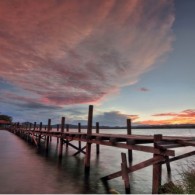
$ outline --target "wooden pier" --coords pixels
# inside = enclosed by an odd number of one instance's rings
[[[181,147],[191,146],[195,146],[195,137],[171,136],[164,136],[160,134],[154,135],[153,136],[147,135],[131,135],[131,120],[127,118],[127,134],[112,134],[100,133],[99,125],[98,121],[96,124],[96,128],[95,132],[92,132],[93,116],[93,107],[94,106],[90,105],[88,115],[88,125],[87,132],[85,133],[81,131],[81,123],[78,124],[78,131],[69,131],[69,126],[65,124],[65,117],[62,117],[60,125],[57,125],[57,130],[54,131],[52,130],[51,119],[48,119],[48,123],[45,127],[41,122],[39,125],[35,122],[33,126],[31,124],[24,126],[17,123],[12,124],[7,130],[23,138],[28,141],[30,141],[36,145],[36,147],[40,147],[40,143],[44,141],[46,152],[53,137],[57,138],[57,144],[59,144],[58,151],[59,159],[63,159],[63,152],[64,146],[74,148],[76,151],[74,155],[77,155],[82,152],[85,156],[84,170],[86,175],[90,175],[91,144],[96,144],[96,154],[99,155],[100,153],[101,145],[127,149],[128,153],[128,157],[126,157],[126,153],[121,153],[121,170],[116,171],[116,172],[101,178],[106,190],[106,193],[110,193],[110,190],[108,181],[115,178],[120,177],[124,180],[125,190],[126,193],[130,193],[130,182],[128,174],[144,168],[148,166],[153,166],[152,193],[156,194],[159,192],[159,188],[161,184],[161,180],[162,164],[166,164],[168,174],[172,173],[170,163],[171,162],[190,156],[195,155],[195,151],[190,152],[177,156],[175,156],[174,148]],[[152,153],[153,157],[137,164],[133,165],[132,166],[133,156],[132,150],[142,151],[143,152]],[[71,141],[78,141],[78,145],[71,144]],[[86,144],[83,148],[80,142],[85,142]],[[149,143],[152,144],[151,146],[145,145]]]

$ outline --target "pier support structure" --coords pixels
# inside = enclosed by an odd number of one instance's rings
[[[89,174],[90,170],[90,166],[91,150],[91,143],[87,142],[86,147],[85,162],[85,173],[88,174]],[[93,113],[93,107],[91,104],[89,107],[88,117],[88,121],[87,136],[89,136],[89,138],[92,133],[92,129]]]

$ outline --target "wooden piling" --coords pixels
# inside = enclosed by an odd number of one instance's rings
[[[69,124],[67,124],[66,127],[66,132],[69,132]],[[68,139],[66,145],[66,151],[68,148]]]
[[[98,144],[96,144],[96,154],[98,155],[100,151],[100,145]],[[99,122],[96,122],[96,134],[99,134]]]
[[[65,117],[62,117],[61,120],[61,136],[60,141],[59,154],[59,159],[63,158],[62,157],[63,149],[63,136],[65,125]]]
[[[48,135],[46,139],[46,150],[48,150],[49,144],[49,140],[50,136]],[[51,119],[48,119],[48,126],[46,127],[48,127],[47,131],[50,132],[51,124]]]
[[[127,119],[127,135],[131,135],[132,134],[131,123],[131,119]],[[133,159],[132,150],[128,150],[128,158],[129,164],[131,164]],[[128,140],[127,143],[128,145]]]
[[[36,127],[36,122],[34,122],[33,131],[35,131]]]
[[[91,149],[91,143],[87,142],[86,147],[85,163],[85,173],[87,173],[88,174],[90,170],[90,165]],[[93,113],[93,105],[90,105],[89,107],[88,118],[88,122],[87,135],[91,135],[92,133],[92,129]]]
[[[57,133],[59,130],[59,124],[57,124]],[[57,145],[59,142],[59,137],[57,137]]]
[[[161,177],[162,171],[162,167],[161,163],[157,163],[153,164],[153,174],[152,189],[152,193],[154,194],[158,194],[159,192],[159,188],[161,184]],[[160,134],[155,134],[154,137],[154,148],[155,148],[159,149],[158,148],[157,142],[162,140],[162,135]],[[161,155],[157,154],[153,154],[154,159],[155,157],[159,157],[160,156],[161,158]]]
[[[128,172],[127,162],[126,155],[125,153],[121,153],[121,157],[122,161],[121,165],[122,177],[123,181],[124,179],[125,188],[125,192],[126,194],[130,194],[130,186]]]
[[[40,145],[41,139],[41,132],[40,132],[38,138],[38,145]],[[39,131],[43,131],[42,130],[42,122],[40,122],[39,129]]]
[[[165,156],[165,161],[167,169],[167,173],[170,179],[171,172],[171,169],[169,157],[167,156]]]
[[[81,133],[81,123],[78,123],[78,133]],[[81,149],[81,141],[78,141],[78,145],[80,151]]]

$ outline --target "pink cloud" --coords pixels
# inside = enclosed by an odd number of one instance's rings
[[[153,67],[159,58],[171,50],[173,37],[171,28],[174,20],[173,5],[173,1],[155,0],[148,0],[147,2],[142,0],[132,1],[126,0],[120,1],[106,0],[88,0],[60,1],[17,0],[13,1],[0,1],[0,69],[1,77],[16,86],[34,94],[38,97],[36,100],[43,104],[48,103],[55,105],[62,105],[93,102],[100,100],[105,96],[114,92],[119,91],[121,87],[135,83],[141,75]]]

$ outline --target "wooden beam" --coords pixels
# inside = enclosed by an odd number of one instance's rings
[[[147,160],[132,166],[128,168],[128,173],[130,173],[144,168],[154,164],[160,162],[165,158],[162,157],[154,157],[156,158],[151,158]],[[118,172],[113,173],[102,178],[108,180],[109,180],[122,176],[122,171],[118,171]]]
[[[187,141],[179,140],[176,142],[180,144],[183,146],[195,146],[195,142],[191,141]]]
[[[82,148],[78,150],[80,151],[78,151],[74,154],[72,155],[75,156],[81,152],[84,154],[86,154],[86,152],[84,152],[84,149],[87,147],[85,146]]]
[[[169,162],[171,162],[182,159],[188,157],[193,156],[191,155],[195,155],[195,151],[192,151],[187,153],[174,157],[169,159]],[[165,161],[163,162],[161,163],[163,164],[167,162]]]

